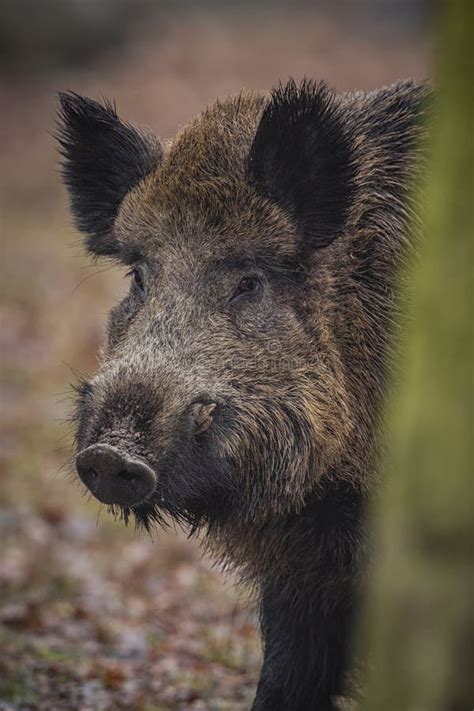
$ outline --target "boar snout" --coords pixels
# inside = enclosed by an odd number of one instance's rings
[[[76,469],[81,480],[98,500],[107,504],[115,504],[128,507],[136,505],[145,501],[153,494],[157,481],[156,473],[145,463],[122,453],[114,447],[106,444],[96,444],[86,448],[76,456]]]

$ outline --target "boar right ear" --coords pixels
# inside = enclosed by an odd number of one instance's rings
[[[344,228],[347,214],[353,199],[353,185],[354,175],[352,142],[345,129],[345,123],[334,94],[325,84],[305,80],[299,87],[291,79],[286,86],[280,86],[272,92],[272,96],[262,115],[248,158],[248,172],[250,180],[260,193],[277,203],[294,219],[303,237],[314,247],[323,247],[331,243]]]
[[[122,201],[129,191],[158,165],[162,157],[162,146],[157,138],[140,131],[121,121],[113,105],[107,102],[101,104],[91,99],[70,92],[59,94],[60,104],[58,129],[56,135],[60,145],[63,178],[69,192],[72,212],[78,229],[87,235],[86,244],[89,251],[96,255],[114,256],[119,254],[119,245],[112,232],[113,225]]]

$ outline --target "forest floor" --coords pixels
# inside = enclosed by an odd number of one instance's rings
[[[207,560],[201,559],[194,544],[173,533],[164,534],[164,546],[147,536],[128,535],[114,524],[97,523],[89,516],[47,506],[34,510],[28,508],[0,509],[1,564],[0,571],[0,711],[47,711],[106,711],[110,710],[157,711],[176,709],[248,709],[257,678],[260,654],[256,636],[255,615],[250,605],[238,603],[233,585],[224,586],[221,575],[212,570]]]

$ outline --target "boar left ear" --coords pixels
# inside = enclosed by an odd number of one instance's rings
[[[156,167],[162,158],[162,147],[157,138],[140,131],[120,120],[113,105],[107,102],[101,104],[91,99],[69,92],[60,94],[59,124],[56,136],[60,145],[63,179],[69,191],[72,210],[78,229],[87,235],[86,244],[89,251],[96,255],[118,256],[121,247],[112,234],[113,225],[123,198],[136,184]]]
[[[249,154],[248,165],[249,178],[259,192],[279,204],[296,222],[303,236],[315,247],[323,247],[331,243],[343,228],[353,196],[353,179],[354,175],[351,142],[344,125],[344,121],[334,95],[324,83],[305,81],[298,87],[291,79],[285,87],[281,86],[273,91],[270,101],[264,110]]]

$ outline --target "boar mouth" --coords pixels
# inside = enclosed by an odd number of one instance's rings
[[[117,448],[105,443],[91,445],[77,454],[76,461],[76,469],[81,480],[93,495],[102,503],[124,507],[133,507],[146,502],[155,492],[158,478],[155,472],[142,460],[121,452]]]

